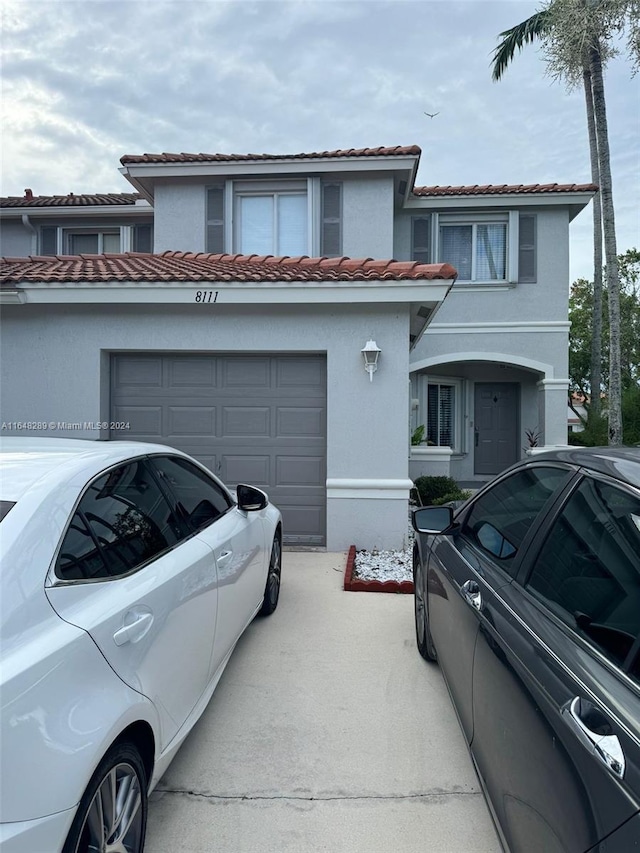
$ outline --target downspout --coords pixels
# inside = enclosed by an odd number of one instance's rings
[[[32,224],[29,218],[29,214],[22,214],[22,223],[25,228],[30,232],[32,236],[31,241],[31,255],[37,255],[37,233],[35,228]]]

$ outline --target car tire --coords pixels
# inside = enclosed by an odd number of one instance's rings
[[[279,597],[281,581],[281,569],[282,547],[281,531],[278,529],[275,534],[272,546],[267,579],[261,608],[259,612],[260,616],[266,616],[272,614],[277,608]]]
[[[82,798],[63,849],[63,853],[88,853],[95,850],[115,849],[115,845],[129,853],[142,853],[146,834],[148,786],[144,765],[137,749],[131,743],[123,742],[112,747],[99,764]]]
[[[413,553],[414,606],[416,639],[418,651],[423,658],[428,661],[437,661],[437,656],[429,628],[428,617],[428,594],[423,569],[416,549]]]

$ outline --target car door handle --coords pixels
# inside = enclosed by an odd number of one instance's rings
[[[606,734],[592,730],[583,720],[584,713],[580,697],[575,697],[568,706],[564,707],[562,712],[582,737],[584,743],[606,766],[612,774],[623,780],[626,766],[624,753],[618,737],[614,734]],[[606,718],[589,703],[585,703],[593,710],[594,717],[602,719],[603,723],[607,724]]]
[[[482,596],[478,585],[474,580],[469,580],[460,587],[460,592],[465,601],[477,610],[480,611],[482,607]]]
[[[129,642],[135,642],[141,639],[149,630],[153,621],[153,614],[147,611],[142,612],[138,611],[129,611],[124,618],[125,625],[114,633],[113,638],[116,645],[121,646]]]
[[[230,550],[228,551],[223,551],[216,556],[216,561],[219,568],[221,568],[227,564],[231,559],[234,553]]]

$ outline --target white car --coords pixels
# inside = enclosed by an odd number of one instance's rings
[[[1,655],[0,848],[3,853],[140,853],[144,845],[148,796],[206,706],[240,635],[258,613],[271,614],[277,605],[280,586],[282,529],[280,513],[259,489],[239,484],[235,495],[203,467],[183,453],[163,446],[135,442],[10,438],[0,442],[0,644]]]

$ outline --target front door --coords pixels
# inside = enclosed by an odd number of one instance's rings
[[[482,475],[496,475],[520,459],[518,449],[518,385],[514,383],[475,383],[474,446],[474,473]]]

